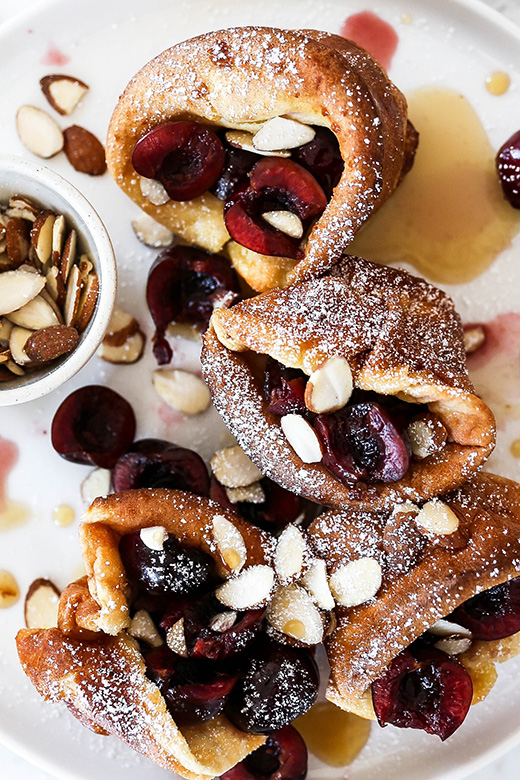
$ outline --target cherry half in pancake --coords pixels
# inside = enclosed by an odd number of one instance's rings
[[[152,129],[137,142],[132,153],[132,164],[137,173],[147,178],[159,181],[163,186],[171,199],[177,201],[191,200],[203,194],[213,186],[219,177],[224,166],[225,154],[223,145],[216,133],[208,127],[192,121],[177,121],[162,124]]]
[[[316,135],[313,140],[304,145],[292,150],[291,158],[300,165],[308,170],[318,182],[324,191],[328,199],[332,196],[333,190],[339,181],[344,168],[344,163],[340,153],[338,140],[332,131],[324,127],[314,127]]]
[[[456,609],[447,619],[457,623],[470,630],[474,639],[481,640],[498,640],[512,635],[520,631],[520,577],[517,577],[480,593],[469,599]]]
[[[227,146],[224,167],[219,178],[211,189],[212,194],[224,202],[230,199],[234,192],[242,185],[247,182],[247,176],[259,159],[258,155],[252,152],[233,147]]]
[[[289,725],[270,734],[265,744],[253,752],[237,765],[221,776],[221,780],[304,780],[307,774],[308,760],[308,755],[305,742],[297,730]]]
[[[307,378],[303,372],[297,369],[289,368],[269,356],[267,360],[264,377],[264,394],[269,404],[265,412],[279,416],[294,413],[306,415],[308,411],[305,404],[304,395]]]
[[[237,274],[226,258],[189,247],[179,246],[161,252],[153,264],[148,277],[146,295],[148,306],[156,328],[153,347],[154,354],[159,364],[169,363],[172,356],[172,350],[165,337],[165,333],[169,324],[173,322],[194,325],[201,333],[206,330],[215,305],[222,303],[224,299],[229,303],[240,300],[240,287]]]
[[[121,395],[107,387],[95,385],[89,385],[74,391],[60,405],[53,418],[51,430],[51,438],[54,449],[65,459],[75,463],[90,464],[105,468],[112,468],[123,453],[128,449],[134,439],[136,424],[135,417],[132,407]]]
[[[193,451],[163,440],[150,438],[134,442],[125,454],[120,457],[114,467],[112,479],[115,492],[146,487],[153,488],[165,488],[185,491],[205,496],[209,495],[209,475],[205,464],[201,457]]]
[[[508,202],[515,208],[520,209],[520,129],[510,137],[502,146],[498,152],[496,158],[496,167],[503,193]]]
[[[279,158],[265,158],[257,163],[250,172],[249,184],[237,190],[225,204],[224,215],[226,226],[232,238],[238,243],[252,251],[271,256],[279,256],[300,259],[302,255],[301,240],[291,237],[270,225],[262,218],[262,214],[271,211],[289,211],[295,213],[307,227],[310,219],[321,214],[327,206],[327,199],[324,192],[312,174],[306,169],[289,159]]]
[[[473,689],[470,675],[460,663],[445,653],[430,646],[420,639],[393,659],[386,672],[372,684],[372,696],[375,713],[381,726],[391,724],[398,727],[421,729],[430,734],[437,735],[443,741],[453,734],[464,720],[471,704]]]

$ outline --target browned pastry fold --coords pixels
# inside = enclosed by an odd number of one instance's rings
[[[313,31],[249,27],[211,32],[173,46],[143,67],[131,81],[118,101],[109,126],[106,151],[108,167],[116,182],[143,210],[185,240],[213,252],[221,251],[230,239],[223,221],[223,203],[208,192],[193,200],[155,206],[144,197],[130,159],[136,142],[154,127],[167,121],[189,119],[211,126],[256,131],[262,123],[276,116],[291,117],[312,125],[329,127],[336,135],[345,166],[331,201],[310,232],[302,261],[259,255],[230,241],[227,249],[237,270],[257,292],[324,270],[338,258],[361,226],[391,194],[412,162],[417,136],[407,121],[407,101],[369,54],[341,37]]]
[[[337,627],[326,643],[331,669],[327,697],[339,706],[367,717],[374,717],[369,686],[386,669],[393,658],[439,620],[446,617],[458,606],[478,593],[520,575],[520,484],[488,473],[476,476],[462,487],[442,499],[458,516],[460,524],[453,537],[425,536],[419,549],[401,544],[398,552],[399,560],[389,557],[388,550],[395,552],[396,536],[389,547],[385,545],[390,513],[335,511],[323,514],[308,528],[318,553],[326,558],[329,571],[362,556],[374,557],[383,567],[382,585],[374,598],[356,607],[336,607]],[[458,657],[474,681],[474,701],[487,694],[496,677],[492,662],[505,660],[520,651],[520,634],[501,640],[475,641],[467,652]],[[409,568],[405,565],[407,556],[411,558]]]
[[[81,528],[81,546],[88,577],[71,584],[61,595],[57,629],[20,630],[17,636],[17,649],[24,670],[43,698],[63,702],[80,721],[97,732],[116,736],[163,767],[191,780],[203,780],[222,774],[263,743],[266,737],[239,732],[223,714],[197,726],[177,727],[158,688],[146,676],[144,661],[136,641],[123,631],[129,624],[126,577],[118,551],[119,538],[133,530],[161,525],[182,543],[209,553],[223,574],[229,573],[212,536],[212,520],[217,514],[232,523],[241,533],[247,549],[246,565],[266,562],[267,534],[207,499],[167,489],[143,489],[124,492],[96,499],[87,512]]]
[[[205,335],[202,356],[203,372],[218,410],[241,446],[262,472],[289,490],[326,505],[340,508],[346,506],[372,508],[387,506],[400,499],[424,500],[459,486],[479,468],[493,449],[495,439],[493,415],[483,401],[475,395],[467,371],[461,323],[450,298],[427,282],[398,270],[379,266],[357,257],[345,257],[323,276],[266,293],[213,313],[210,329]],[[283,364],[311,374],[327,358],[338,355],[348,359],[356,387],[418,404],[426,404],[449,432],[448,444],[422,461],[412,461],[406,474],[397,482],[368,484],[357,482],[352,488],[339,482],[321,463],[305,464],[294,452],[280,428],[279,418],[267,413],[262,378],[256,371],[251,358],[253,353],[268,354]]]

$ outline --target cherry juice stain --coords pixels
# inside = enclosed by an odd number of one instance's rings
[[[8,498],[7,491],[7,480],[18,459],[18,449],[17,445],[9,440],[0,437],[0,530],[5,530],[22,524],[28,520],[29,516],[29,509],[24,503],[12,501]]]
[[[385,69],[389,69],[399,41],[398,35],[392,26],[371,11],[365,11],[351,15],[347,18],[342,27],[340,33],[344,37],[352,41],[368,51]]]
[[[62,52],[54,43],[50,42],[46,52],[41,60],[41,64],[58,67],[63,67],[70,61],[70,57]]]

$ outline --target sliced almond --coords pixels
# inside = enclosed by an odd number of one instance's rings
[[[7,223],[5,231],[6,252],[10,262],[9,266],[14,269],[18,267],[28,259],[30,240],[30,233],[27,221],[21,218],[13,217]]]
[[[428,629],[428,633],[444,638],[455,635],[471,639],[472,637],[472,632],[459,624],[445,619],[441,619],[434,624]]]
[[[111,346],[102,342],[97,352],[98,356],[107,362],[115,364],[132,364],[138,361],[143,355],[145,343],[145,335],[140,331],[138,331],[131,336],[120,346]]]
[[[12,357],[16,364],[23,365],[30,362],[31,358],[27,354],[25,350],[25,346],[28,340],[31,336],[33,332],[32,331],[18,326],[14,326],[11,332],[9,343],[9,347]]]
[[[187,339],[191,341],[202,342],[202,337],[201,332],[195,326],[184,323],[170,323],[167,328],[167,335],[170,337]]]
[[[338,568],[329,579],[330,588],[337,603],[346,607],[353,607],[366,602],[376,595],[382,583],[382,570],[378,561],[370,557],[362,557]]]
[[[310,646],[318,645],[324,638],[324,623],[322,615],[309,594],[305,589],[294,584],[284,587],[280,587],[267,607],[266,616],[268,623],[283,634],[293,637],[303,644]]]
[[[150,549],[156,551],[162,551],[164,548],[164,544],[169,536],[167,530],[162,526],[153,526],[140,529],[140,540]]]
[[[393,506],[392,513],[393,515],[404,514],[417,514],[420,510],[418,505],[412,502],[407,500],[396,504]]]
[[[4,345],[8,344],[13,325],[6,317],[3,317],[0,322],[0,344]]]
[[[230,578],[215,590],[215,595],[219,601],[232,609],[240,611],[262,607],[268,602],[273,588],[275,576],[274,571],[270,566],[260,564],[244,569],[237,575]]]
[[[144,213],[132,221],[132,227],[137,238],[147,246],[154,248],[168,247],[172,244],[173,238],[173,234],[170,230],[159,223],[147,214]]]
[[[41,264],[45,265],[50,261],[52,252],[53,232],[53,228],[56,217],[53,212],[46,210],[41,212],[36,219],[31,230],[31,244],[34,248],[37,257]]]
[[[26,627],[30,629],[48,629],[57,627],[60,592],[52,582],[46,579],[38,578],[30,586],[25,599],[24,614]]]
[[[104,338],[104,343],[109,346],[119,347],[123,345],[127,339],[139,330],[139,323],[133,316],[116,305],[113,311],[106,334]]]
[[[76,258],[77,236],[76,230],[72,229],[69,234],[65,242],[59,262],[60,273],[65,284],[67,283],[68,277]]]
[[[50,158],[62,150],[64,146],[64,135],[59,126],[52,117],[37,107],[29,105],[24,105],[18,110],[16,118],[16,125],[19,138],[27,149],[34,154],[43,158]]]
[[[78,267],[75,264],[71,269],[67,281],[65,293],[65,300],[63,310],[64,321],[66,325],[72,325],[76,319],[79,309],[81,290],[81,281]]]
[[[77,263],[82,283],[85,284],[90,274],[94,268],[93,264],[89,258],[87,254],[82,254],[79,260]]]
[[[266,495],[261,483],[259,481],[246,486],[235,488],[225,487],[226,494],[229,501],[234,504],[245,502],[255,504],[262,504],[266,499]]]
[[[289,414],[282,417],[280,422],[282,430],[286,437],[288,442],[299,458],[305,463],[314,463],[322,461],[322,452],[319,440],[313,428],[302,416],[295,414]]]
[[[237,613],[231,610],[231,611],[220,612],[213,616],[209,624],[210,629],[219,633],[224,633],[234,626],[237,618]]]
[[[448,436],[447,430],[437,416],[431,413],[424,413],[411,421],[406,430],[412,452],[418,459],[423,459],[441,450],[444,446],[447,440]]]
[[[182,657],[188,657],[188,653],[185,636],[184,625],[184,618],[181,618],[171,626],[167,633],[166,640],[167,645],[173,652]]]
[[[457,531],[459,524],[459,518],[448,505],[438,499],[434,499],[425,503],[414,520],[418,525],[427,532],[436,535],[449,535]]]
[[[205,382],[193,373],[177,369],[158,369],[153,372],[152,379],[154,388],[163,401],[172,408],[184,414],[194,415],[204,412],[209,406],[211,402],[211,397]]]
[[[313,140],[315,136],[315,130],[311,127],[295,120],[282,117],[276,117],[266,122],[254,136],[252,142],[255,149],[260,151],[269,152],[292,149],[306,144]]]
[[[40,85],[43,93],[52,107],[61,115],[70,115],[77,106],[87,92],[89,88],[84,82],[71,76],[63,74],[51,74],[40,78]]]
[[[136,639],[143,641],[151,647],[159,647],[164,644],[163,640],[157,629],[155,624],[149,613],[146,610],[142,609],[136,612],[131,621],[130,625],[127,630],[130,635]]]
[[[475,324],[473,325],[468,325],[464,327],[464,343],[466,354],[471,354],[483,347],[487,340],[487,334],[485,326],[480,324]]]
[[[261,156],[266,156],[286,158],[290,157],[291,152],[287,150],[269,151],[263,151],[254,147],[253,142],[254,134],[246,131],[236,130],[231,130],[225,133],[226,140],[230,146],[254,153]]]
[[[106,497],[111,491],[111,471],[103,468],[97,468],[92,470],[82,482],[80,488],[81,496],[84,502],[89,505],[98,497]]]
[[[310,594],[316,603],[318,607],[324,610],[332,610],[335,605],[334,599],[329,585],[325,560],[319,559],[314,559],[310,565],[301,580],[301,584]]]
[[[302,576],[304,566],[308,553],[307,544],[304,536],[301,530],[293,524],[289,524],[284,529],[277,541],[274,556],[274,566],[277,577],[283,584],[287,584],[296,580]]]
[[[10,350],[9,348],[4,348],[0,350],[0,364],[8,363],[6,362],[11,359],[11,355]]]
[[[142,195],[151,203],[157,206],[166,204],[170,199],[165,189],[161,183],[155,180],[146,178],[141,176],[139,179],[139,184]]]
[[[268,224],[287,235],[294,238],[299,239],[303,236],[303,223],[297,214],[289,211],[278,210],[276,211],[263,212],[262,217]]]
[[[24,349],[25,353],[30,360],[35,362],[44,363],[54,360],[72,351],[77,345],[79,338],[77,330],[73,327],[59,324],[37,330],[30,335],[26,341]]]
[[[469,650],[472,645],[472,640],[468,638],[460,636],[449,636],[440,640],[434,644],[435,648],[451,656],[463,653]]]
[[[92,176],[96,176],[104,174],[106,170],[105,150],[103,146],[96,136],[89,131],[82,127],[77,125],[73,125],[64,130],[64,151],[69,161],[76,171],[84,173]]]
[[[31,222],[34,222],[41,209],[29,199],[24,196],[14,195],[9,200],[9,206],[5,213],[9,217],[18,217]]]
[[[34,330],[60,324],[60,320],[52,306],[40,294],[19,309],[11,312],[7,315],[10,321],[16,325],[29,329]]]
[[[335,411],[344,407],[350,398],[353,390],[353,378],[349,363],[344,357],[334,356],[325,360],[310,376],[305,389],[305,403],[308,409],[317,414]]]
[[[63,323],[63,319],[62,312],[57,303],[55,299],[52,297],[47,288],[48,286],[46,282],[46,286],[41,290],[40,297],[52,308],[57,318],[59,324]]]
[[[231,488],[245,487],[259,481],[263,476],[259,469],[255,466],[243,450],[237,445],[216,451],[210,461],[210,465],[213,473],[217,479],[224,487]]]
[[[5,365],[11,373],[17,376],[24,376],[25,372],[23,368],[15,363],[14,360],[7,360]]]
[[[238,573],[243,567],[247,560],[247,549],[242,534],[234,524],[221,515],[217,515],[213,518],[212,525],[212,530],[214,539],[220,556],[227,570],[232,573]]]
[[[49,293],[49,294],[58,306],[63,306],[65,299],[65,286],[61,277],[61,275],[57,268],[53,266],[53,267],[49,269],[45,275],[45,288]]]
[[[51,256],[53,265],[59,265],[63,248],[66,229],[66,223],[64,215],[57,215],[53,223],[52,240],[52,249]]]
[[[99,292],[99,281],[97,275],[92,271],[88,276],[81,293],[76,314],[75,325],[81,333],[86,328],[95,310]]]

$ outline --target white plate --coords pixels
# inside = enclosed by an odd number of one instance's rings
[[[348,15],[369,6],[398,29],[400,41],[390,74],[405,93],[424,84],[437,84],[460,90],[475,106],[495,147],[520,127],[520,102],[518,98],[520,35],[514,26],[484,6],[469,0],[387,0],[375,6],[365,0],[254,0],[136,0],[75,2],[55,0],[3,26],[0,36],[0,68],[2,76],[2,104],[0,114],[0,148],[5,152],[25,154],[15,132],[14,117],[19,104],[30,103],[46,108],[37,80],[57,67],[43,62],[54,46],[71,59],[61,69],[85,80],[92,89],[71,120],[103,136],[118,94],[137,69],[159,51],[186,37],[221,27],[248,24],[315,27],[337,32]],[[149,384],[154,364],[148,349],[146,357],[133,367],[110,366],[95,359],[60,392],[15,409],[0,409],[0,435],[17,443],[21,454],[8,480],[9,497],[30,504],[31,520],[25,526],[1,533],[0,566],[15,573],[23,593],[34,578],[47,575],[63,588],[76,574],[80,560],[76,538],[77,524],[65,530],[52,524],[52,508],[59,503],[71,504],[80,516],[79,485],[89,469],[62,461],[51,448],[49,430],[53,414],[62,399],[75,388],[94,382],[108,383],[132,402],[138,419],[138,436],[157,436],[197,448],[205,458],[230,438],[212,410],[189,423],[162,406]],[[68,780],[112,780],[124,776],[126,780],[165,778],[168,774],[112,739],[95,736],[73,719],[63,708],[43,703],[25,678],[15,659],[14,635],[23,622],[22,605],[0,612],[0,738],[6,745],[53,774]],[[472,708],[464,725],[446,744],[419,732],[373,728],[371,740],[348,771],[349,780],[415,780],[460,778],[519,741],[520,657],[501,667],[499,681],[485,703]],[[119,302],[151,330],[143,292],[149,264],[156,254],[136,242],[129,223],[137,211],[106,175],[99,180],[76,174],[61,155],[48,163],[82,190],[105,220],[116,249],[120,273]],[[465,319],[482,321],[502,312],[518,310],[517,298],[520,287],[519,240],[486,273],[469,285],[450,289]],[[500,99],[490,96],[483,87],[488,73],[504,68],[513,77],[513,87]],[[504,434],[492,467],[511,477],[518,476],[518,462],[508,457],[506,444],[515,431]],[[197,366],[197,350],[182,341],[173,357],[175,366]],[[311,777],[341,777],[345,773],[312,761]],[[403,13],[412,13],[412,24],[401,24]]]

